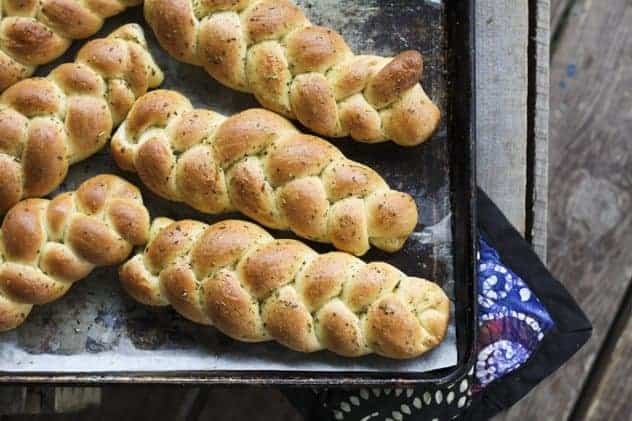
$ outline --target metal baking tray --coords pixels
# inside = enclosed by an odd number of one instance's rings
[[[327,385],[397,385],[434,382],[443,383],[462,375],[471,365],[476,334],[475,265],[475,144],[473,1],[409,0],[298,0],[313,22],[337,28],[356,52],[390,55],[408,48],[420,50],[424,57],[423,86],[443,112],[442,124],[432,139],[417,148],[403,148],[391,143],[368,145],[342,139],[333,141],[348,157],[372,166],[395,188],[414,195],[420,210],[420,223],[403,250],[392,255],[371,250],[363,259],[388,261],[409,274],[426,277],[440,283],[454,303],[447,338],[438,348],[412,361],[395,361],[375,356],[350,360],[326,351],[306,355],[290,351],[275,343],[245,344],[234,341],[211,328],[190,323],[168,308],[152,309],[133,302],[120,288],[115,268],[101,269],[76,284],[65,297],[53,303],[35,307],[25,324],[16,330],[0,335],[0,383],[189,383]],[[165,88],[177,89],[192,99],[195,105],[230,114],[258,105],[252,97],[220,86],[199,68],[176,62],[159,48],[151,31],[144,22],[141,8],[132,9],[108,21],[97,37],[104,36],[123,23],[138,22],[144,27],[151,50],[166,74]],[[118,173],[142,187],[136,176],[118,171],[107,150],[73,167],[60,191],[73,189],[82,181],[95,174],[105,172]],[[211,216],[199,214],[181,204],[168,203],[143,188],[143,195],[153,217],[194,218],[211,222],[236,215]],[[43,76],[59,63],[72,60],[83,42],[77,42],[65,56],[38,71]],[[331,250],[327,245],[309,244],[319,251]],[[292,237],[288,232],[274,232],[277,237]]]

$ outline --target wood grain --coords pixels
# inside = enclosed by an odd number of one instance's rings
[[[84,421],[135,420],[139,421],[172,420],[202,421],[211,420],[234,421],[265,421],[269,420],[288,421],[301,421],[302,417],[289,403],[278,390],[266,388],[254,388],[248,389],[235,387],[229,388],[185,388],[174,386],[130,386],[121,385],[102,387],[102,406],[64,414],[41,413],[37,416],[29,415],[8,416],[6,421],[65,421],[69,420]],[[200,408],[192,411],[192,391],[202,391],[204,399]]]
[[[631,386],[629,377],[632,372],[632,360],[630,356],[632,352],[632,322],[630,301],[628,301],[621,316],[623,324],[621,331],[616,333],[622,335],[613,339],[617,341],[613,350],[604,354],[602,358],[604,366],[595,378],[595,384],[590,387],[585,395],[586,402],[590,402],[585,412],[581,409],[577,414],[586,419],[595,421],[605,419],[620,420],[629,419],[632,409],[632,401],[630,397]]]
[[[571,7],[576,0],[551,0],[551,4],[550,25],[554,32],[561,23],[563,17],[567,11],[569,7]]]
[[[532,195],[532,208],[527,210],[532,213],[531,242],[535,251],[544,263],[547,259],[548,196],[549,114],[549,93],[550,89],[549,56],[549,47],[550,29],[549,25],[550,5],[550,0],[538,0],[530,11],[536,15],[529,18],[533,25],[531,29],[533,46],[529,50],[529,54],[535,54],[532,58],[533,62],[530,66],[530,82],[535,85],[528,88],[531,96],[528,107],[533,107],[530,124],[532,128],[529,141],[533,143],[533,160],[532,177],[533,188]]]
[[[527,51],[528,29],[528,2],[524,0],[515,1],[497,0],[476,2],[476,28],[477,140],[477,181],[519,231],[524,234],[526,209],[526,159],[527,117]]]
[[[571,15],[552,61],[551,76],[550,170],[549,255],[550,268],[572,293],[594,324],[593,337],[585,347],[555,375],[534,390],[527,398],[504,415],[504,419],[568,419],[611,325],[632,274],[632,175],[632,143],[628,140],[632,129],[632,75],[629,71],[632,61],[632,4],[625,0],[612,0],[607,2],[586,1],[580,6],[581,13]],[[629,396],[632,390],[632,382],[627,390],[616,391]]]
[[[0,415],[16,414],[25,413],[27,389],[26,387],[16,386],[2,386],[0,389]]]
[[[53,393],[53,412],[57,413],[74,412],[85,409],[91,406],[96,407],[101,404],[102,392],[101,388],[97,387],[58,387],[50,389]]]
[[[266,421],[270,420],[287,421],[302,421],[303,417],[298,412],[287,400],[279,390],[268,388],[252,388],[248,389],[240,388],[213,388],[208,391],[207,399],[201,412],[195,419],[201,421],[214,419],[218,414],[222,414],[221,420],[244,421]]]

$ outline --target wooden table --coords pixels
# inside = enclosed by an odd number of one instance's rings
[[[550,269],[565,285],[587,313],[594,326],[593,337],[573,359],[537,388],[526,398],[500,418],[512,419],[629,419],[632,408],[632,383],[628,379],[632,369],[629,355],[632,351],[631,297],[632,259],[632,147],[632,77],[629,72],[632,61],[632,4],[626,0],[593,1],[585,0],[551,0],[551,96],[549,176],[549,215],[548,244]],[[538,29],[549,23],[537,17]],[[544,15],[547,2],[537,1]]]
[[[626,381],[632,365],[624,356],[632,350],[632,330],[630,324],[632,250],[632,142],[628,139],[632,122],[632,76],[628,76],[632,54],[632,7],[628,0],[594,1],[584,0],[486,0],[477,2],[478,181],[544,259],[548,256],[550,267],[586,310],[595,326],[594,338],[569,363],[528,395],[525,399],[497,419],[624,419],[632,410],[630,395],[632,383]],[[114,388],[0,389],[0,408],[28,411],[62,412],[90,405],[101,405],[101,419],[118,412],[144,421],[160,416],[178,419],[209,419],[211,415],[221,413],[223,419],[256,421],[268,419],[291,420],[301,419],[278,391],[267,389],[220,389],[138,387],[129,389]],[[549,125],[549,63],[551,70],[551,116]]]

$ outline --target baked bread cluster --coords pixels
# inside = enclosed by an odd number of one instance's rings
[[[300,236],[315,241],[332,243],[336,248],[358,255],[364,254],[371,244],[383,250],[395,251],[401,248],[416,226],[418,216],[416,204],[410,195],[390,189],[384,180],[372,169],[348,159],[335,147],[321,138],[301,133],[285,118],[264,109],[251,109],[229,117],[207,110],[195,109],[187,98],[174,91],[156,90],[145,95],[136,102],[112,139],[111,150],[118,165],[125,170],[137,172],[144,183],[154,192],[170,200],[184,202],[203,212],[214,214],[238,210],[261,224],[274,229],[291,230]]]
[[[142,0],[22,0],[4,0],[2,4],[0,23],[0,92],[22,79],[29,77],[39,65],[49,63],[63,54],[68,48],[73,40],[86,38],[96,33],[102,26],[105,18],[118,14],[129,7],[141,4]]]
[[[422,144],[437,128],[441,114],[419,84],[424,61],[417,51],[405,51],[393,57],[354,55],[342,37],[331,29],[312,25],[299,8],[286,0],[145,0],[145,16],[163,47],[176,58],[202,67],[217,80],[237,90],[253,93],[266,109],[252,109],[230,116],[194,107],[184,95],[168,90],[147,91],[161,84],[163,75],[149,52],[141,27],[135,24],[124,25],[106,38],[89,41],[78,53],[75,61],[58,66],[45,78],[27,78],[37,66],[60,56],[74,39],[85,38],[97,32],[104,20],[141,0],[30,0],[2,2],[0,33],[0,159],[0,215],[7,212],[0,228],[0,333],[22,324],[34,306],[55,301],[95,268],[123,263],[136,247],[136,254],[119,268],[124,290],[142,304],[171,307],[191,321],[213,326],[234,339],[247,342],[275,341],[301,353],[328,350],[348,358],[374,354],[397,359],[414,358],[437,346],[446,335],[451,303],[440,286],[421,278],[410,277],[385,262],[366,263],[355,257],[366,253],[371,245],[389,252],[400,250],[417,225],[419,209],[411,195],[392,189],[373,169],[345,157],[340,150],[322,138],[300,132],[286,117],[295,119],[317,134],[372,143],[392,140],[403,147]],[[160,196],[210,214],[239,211],[268,228],[291,231],[305,239],[332,244],[339,250],[321,255],[300,241],[274,238],[255,223],[230,219],[210,225],[198,221],[157,218],[152,223],[138,188],[118,176],[104,174],[86,180],[77,190],[40,200],[60,185],[72,164],[87,158],[103,147],[119,124],[111,143],[111,153],[121,169],[136,172],[147,187]]]
[[[438,285],[420,278],[410,277],[388,264],[377,262],[367,264],[352,255],[340,252],[320,254],[296,240],[276,240],[260,227],[246,221],[228,220],[209,225],[191,220],[176,222],[158,217],[152,224],[149,243],[146,248],[123,265],[119,273],[123,287],[137,300],[145,304],[158,306],[171,305],[181,314],[192,321],[213,326],[234,339],[249,342],[276,341],[296,351],[309,352],[327,349],[343,356],[356,357],[372,353],[399,359],[416,357],[439,344],[445,336],[449,314],[449,300]]]
[[[354,54],[341,36],[332,29],[311,24],[302,11],[288,0],[217,0],[209,1],[181,0],[145,0],[144,5],[145,17],[163,48],[178,60],[203,67],[214,78],[231,88],[254,94],[263,106],[287,117],[295,119],[318,134],[329,137],[349,137],[362,142],[379,142],[390,140],[404,146],[418,145],[430,137],[439,124],[440,113],[419,84],[423,67],[422,55],[416,51],[406,51],[389,58]]]
[[[13,85],[0,96],[0,196],[0,215],[5,212],[22,198],[43,196],[54,190],[65,178],[69,165],[85,159],[103,147],[109,139],[113,129],[125,116],[135,100],[149,89],[162,83],[163,75],[148,51],[142,28],[135,24],[128,24],[111,33],[108,37],[91,41],[79,51],[75,61],[58,66],[45,78],[32,78],[23,80]],[[0,28],[6,23],[2,20]]]
[[[17,82],[32,75],[37,66],[51,62],[64,53],[75,39],[86,38],[97,33],[103,24],[104,19],[117,14],[129,7],[141,4],[142,0],[42,0],[38,1],[32,0],[17,1],[5,0],[2,4],[2,15],[0,19],[0,92]]]
[[[145,244],[148,240],[150,224],[149,214],[143,204],[140,192],[136,187],[121,178],[111,175],[100,175],[84,181],[76,191],[63,193],[51,200],[41,199],[27,199],[18,203],[5,215],[0,231],[0,331],[10,330],[22,324],[34,305],[45,304],[57,299],[66,293],[73,283],[85,277],[96,267],[116,264],[124,261],[132,251],[134,246]]]

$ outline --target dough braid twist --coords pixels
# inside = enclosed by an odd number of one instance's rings
[[[312,25],[300,9],[287,0],[146,0],[144,4],[145,16],[163,48],[178,60],[204,67],[209,74],[223,84],[241,91],[253,93],[263,106],[300,122],[318,134],[330,137],[350,136],[356,140],[366,142],[382,142],[390,139],[402,146],[416,146],[429,138],[438,126],[440,112],[428,97],[418,82],[422,75],[423,59],[418,51],[405,51],[392,58],[362,55],[354,55],[342,37],[332,29]]]
[[[32,75],[38,66],[52,61],[62,55],[68,48],[73,40],[86,38],[98,32],[102,26],[105,18],[115,15],[132,6],[139,5],[142,0],[3,0],[1,5],[0,28],[0,92],[17,82]]]
[[[170,200],[184,202],[201,211],[212,214],[238,210],[263,225],[276,229],[291,230],[302,237],[316,241],[332,243],[336,248],[358,255],[365,254],[370,244],[387,251],[395,251],[401,248],[416,226],[418,216],[416,204],[410,195],[390,189],[384,180],[372,169],[344,157],[337,148],[320,138],[302,134],[285,118],[264,109],[251,109],[227,118],[210,110],[194,109],[188,99],[175,91],[157,90],[145,95],[136,102],[112,139],[111,150],[118,165],[125,170],[138,172],[141,179],[152,191]]]
[[[133,250],[133,246],[145,244],[149,236],[150,221],[148,211],[143,205],[140,191],[134,186],[121,178],[111,175],[99,175],[84,182],[76,191],[63,193],[51,200],[41,199],[29,199],[19,202],[5,216],[0,232],[0,331],[13,329],[23,322],[35,304],[45,304],[57,299],[66,293],[73,283],[87,276],[95,267],[117,264],[126,259]]]
[[[143,32],[139,25],[131,24],[120,27],[107,37],[89,42],[78,53],[75,62],[62,64],[54,69],[47,78],[32,78],[20,81],[5,91],[0,97],[0,191],[0,214],[5,212],[22,198],[43,196],[54,190],[65,178],[69,165],[85,159],[99,150],[108,140],[114,127],[123,119],[135,100],[150,88],[160,84],[163,76],[147,49]]]
[[[367,264],[352,255],[340,252],[320,254],[296,240],[276,240],[260,227],[249,222],[228,220],[209,225],[191,220],[176,222],[159,217],[152,224],[148,246],[121,267],[120,276],[123,286],[133,298],[145,304],[159,306],[171,305],[185,317],[195,322],[214,326],[227,335],[240,341],[255,342],[274,340],[296,351],[309,352],[327,349],[344,356],[359,356],[373,353],[392,358],[410,358],[418,356],[439,344],[445,336],[449,315],[449,300],[439,286],[423,279],[407,276],[389,264],[377,262]]]

